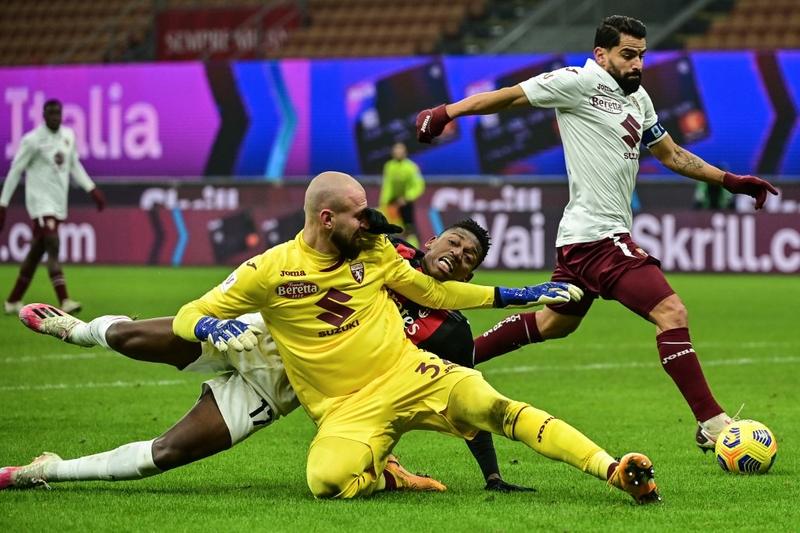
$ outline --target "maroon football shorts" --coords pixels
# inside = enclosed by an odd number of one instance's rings
[[[50,235],[54,235],[58,236],[58,229],[61,221],[52,216],[43,216],[32,219],[33,239],[39,239]]]
[[[674,293],[660,269],[660,262],[640,248],[631,238],[630,234],[625,233],[593,242],[565,245],[557,249],[557,263],[552,275],[552,281],[569,282],[584,289],[584,296],[580,301],[548,306],[558,313],[582,317],[586,315],[594,300],[599,296],[611,300],[617,300],[629,309],[646,318],[654,307],[661,301]]]

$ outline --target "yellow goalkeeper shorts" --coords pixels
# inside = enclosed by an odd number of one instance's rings
[[[421,350],[408,342],[408,347],[392,369],[350,397],[322,418],[312,446],[317,440],[327,437],[340,437],[364,443],[372,450],[374,463],[377,473],[383,470],[387,457],[403,433],[414,429],[438,431],[465,438],[472,438],[476,432],[469,430],[460,430],[452,425],[444,415],[452,389],[462,380],[473,375],[481,376],[480,372],[448,362],[431,353]]]

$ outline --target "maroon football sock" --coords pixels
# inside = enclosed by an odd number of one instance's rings
[[[664,369],[671,377],[684,397],[698,421],[704,421],[716,416],[724,411],[714,398],[704,376],[702,369],[690,339],[688,328],[677,328],[664,331],[656,337],[659,354]]]
[[[20,270],[15,284],[9,296],[7,301],[12,302],[17,302],[21,300],[28,288],[33,278],[45,249],[42,238],[34,238],[31,243],[31,248],[21,264]]]
[[[65,279],[62,272],[59,268],[58,270],[50,271],[49,273],[52,285],[56,293],[59,302],[62,302],[69,297],[68,296]]]
[[[384,490],[388,491],[392,491],[397,490],[397,482],[393,475],[384,469],[383,474],[382,472],[385,482],[385,488]]]
[[[615,461],[609,465],[607,469],[606,478],[607,480],[611,478],[611,477],[614,473],[619,465],[619,461]]]
[[[544,340],[541,335],[536,324],[535,312],[511,315],[475,339],[475,352],[474,363],[478,364],[528,344],[540,342]]]
[[[26,275],[21,272],[18,276],[14,286],[7,300],[7,301],[12,302],[17,302],[21,300],[28,288],[32,280],[32,275]]]

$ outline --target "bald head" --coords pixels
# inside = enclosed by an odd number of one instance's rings
[[[366,233],[363,212],[367,205],[366,194],[363,187],[350,175],[329,170],[318,175],[312,180],[307,188],[304,202],[305,220],[303,231],[303,238],[307,244],[319,252],[328,253],[335,253],[344,258],[353,259],[362,251],[376,244],[376,240]]]
[[[330,209],[336,213],[348,208],[352,203],[358,203],[366,196],[362,185],[351,176],[344,173],[332,171],[326,171],[313,178],[306,190],[304,205],[306,221],[316,218],[323,209]]]

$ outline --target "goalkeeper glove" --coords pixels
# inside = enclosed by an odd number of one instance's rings
[[[737,175],[729,172],[725,172],[722,183],[723,187],[731,193],[739,193],[748,195],[756,199],[755,208],[757,210],[762,208],[767,198],[767,192],[776,195],[778,194],[777,189],[767,181],[757,177],[749,175]]]
[[[573,300],[581,300],[584,291],[574,285],[562,282],[547,282],[537,285],[518,288],[495,287],[494,307],[526,307],[540,305],[564,303]]]
[[[389,223],[384,214],[377,210],[372,208],[365,208],[363,217],[369,226],[366,231],[373,234],[391,234],[402,233],[403,228],[397,225]]]
[[[452,120],[446,112],[446,104],[442,104],[434,108],[421,111],[416,118],[416,132],[418,141],[422,143],[430,144],[434,138],[440,135],[443,131],[446,125]]]
[[[257,336],[264,333],[258,328],[235,319],[223,320],[208,316],[204,316],[197,323],[194,330],[196,338],[202,341],[210,341],[220,352],[225,352],[229,349],[240,352],[253,350],[258,342]]]

